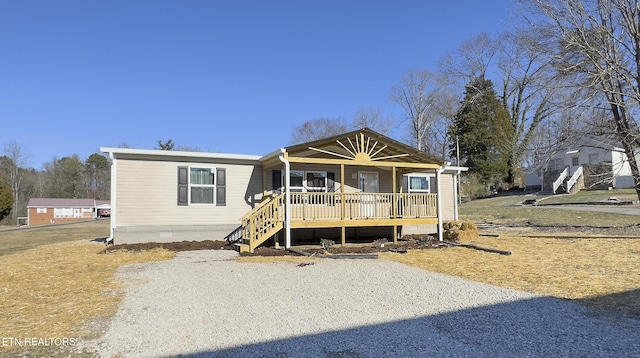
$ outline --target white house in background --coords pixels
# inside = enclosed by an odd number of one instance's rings
[[[364,127],[359,130],[312,142],[285,147],[263,156],[213,153],[148,150],[120,148],[100,148],[112,159],[111,182],[111,236],[117,243],[164,242],[188,240],[222,240],[231,236],[242,240],[250,252],[266,241],[289,245],[328,238],[345,244],[347,240],[375,237],[396,241],[398,236],[410,233],[442,233],[442,220],[457,220],[457,177],[465,168],[447,166],[444,161]]]
[[[635,187],[627,156],[620,143],[608,138],[592,136],[583,136],[574,143],[566,144],[549,159],[547,166],[526,174],[525,185],[528,189],[536,189],[546,192],[553,192],[555,181],[556,188],[555,192],[566,190],[569,179],[574,178],[574,182],[583,181],[585,188],[596,187],[630,188]]]

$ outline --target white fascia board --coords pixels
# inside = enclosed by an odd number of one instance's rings
[[[263,161],[267,160],[271,158],[275,158],[282,154],[286,152],[286,151],[283,147],[261,157],[260,158],[260,159],[258,160]]]
[[[445,171],[464,172],[468,171],[468,167],[460,166],[451,166],[445,165],[447,166],[443,166],[443,168]]]
[[[146,150],[148,149],[117,148],[102,147],[101,146],[100,151],[106,153],[112,153],[117,156],[118,154],[139,155],[158,156],[180,158],[196,158],[219,159],[233,160],[252,161],[259,161],[262,156],[237,154],[217,153],[202,152],[180,151]]]

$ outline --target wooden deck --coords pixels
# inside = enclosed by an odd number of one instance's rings
[[[290,228],[318,228],[343,227],[365,227],[437,224],[437,194],[379,193],[306,193],[291,193],[290,203]],[[242,218],[242,237],[247,239],[251,251],[263,242],[284,228],[286,198],[285,194],[280,194],[263,202]]]

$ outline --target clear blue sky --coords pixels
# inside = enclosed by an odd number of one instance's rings
[[[103,146],[117,147],[123,142],[135,148],[152,149],[158,139],[172,139],[178,144],[215,152],[263,155],[289,144],[291,128],[305,121],[321,117],[343,117],[350,121],[360,107],[373,106],[398,119],[401,111],[389,101],[389,91],[410,69],[429,68],[435,71],[437,60],[458,47],[465,40],[482,32],[495,33],[509,26],[511,5],[509,0],[432,0],[358,1],[354,0],[296,1],[220,1],[160,0],[58,1],[2,0],[0,6],[0,145],[16,140],[28,149],[34,169],[53,159],[76,154],[83,160]]]

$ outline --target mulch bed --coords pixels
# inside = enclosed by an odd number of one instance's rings
[[[362,254],[377,253],[397,250],[399,252],[406,250],[444,247],[443,244],[438,242],[436,238],[428,235],[415,235],[413,236],[405,236],[395,244],[388,242],[384,239],[371,242],[363,243],[357,245],[353,244],[343,247],[338,244],[332,246],[325,249],[318,245],[306,245],[301,250],[312,254]],[[226,241],[219,241],[206,240],[202,241],[188,241],[164,243],[154,243],[128,244],[111,245],[106,247],[104,253],[116,250],[131,251],[140,251],[151,250],[157,248],[163,248],[167,250],[177,252],[182,251],[205,250],[234,250],[234,246]],[[281,248],[277,249],[273,247],[261,247],[256,249],[254,253],[242,253],[242,256],[275,256],[298,255]]]
[[[105,252],[108,252],[116,250],[133,251],[142,251],[151,250],[157,248],[163,248],[167,250],[176,252],[183,251],[206,250],[232,250],[235,248],[226,241],[221,241],[206,240],[202,241],[187,241],[163,243],[156,243],[152,242],[148,243],[110,245],[105,248]]]

